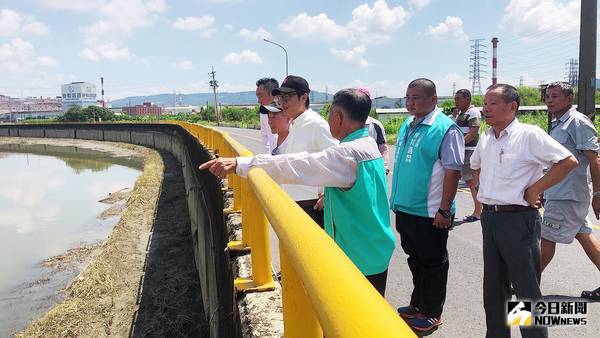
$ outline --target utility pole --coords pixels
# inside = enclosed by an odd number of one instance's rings
[[[452,85],[452,96],[454,96],[456,92],[456,82],[453,82]]]
[[[214,66],[212,66],[212,71],[208,74],[211,78],[209,82],[210,86],[213,90],[214,97],[215,113],[217,126],[220,126],[220,114],[218,102],[217,91],[218,83],[215,77],[216,72],[214,70]]]
[[[573,58],[571,58],[566,62],[565,67],[565,80],[574,88],[578,86],[578,65],[579,63],[577,59]]]
[[[578,98],[578,111],[589,116],[593,122],[595,115],[596,67],[596,59],[597,23],[597,0],[581,0],[580,30],[579,61]]]
[[[474,39],[469,41],[472,42],[470,54],[471,68],[469,77],[472,81],[472,94],[477,95],[482,95],[481,84],[481,74],[487,73],[485,69],[483,71],[481,68],[481,61],[488,59],[481,54],[486,54],[486,51],[480,49],[486,46],[481,43],[484,39]]]
[[[497,51],[498,43],[499,41],[497,37],[495,37],[491,40],[492,44],[493,51],[492,66],[492,85],[498,84],[497,83],[497,65],[498,67],[497,58]]]
[[[524,85],[524,77],[522,74],[519,78],[519,87],[523,87]]]
[[[328,86],[326,86],[325,89],[325,102],[328,102],[329,101],[328,92]]]

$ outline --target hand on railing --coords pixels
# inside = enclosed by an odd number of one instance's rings
[[[227,175],[231,173],[235,173],[236,168],[237,164],[236,158],[218,158],[209,161],[199,166],[199,169],[202,170],[208,169],[212,174],[221,178],[222,179],[226,178]]]

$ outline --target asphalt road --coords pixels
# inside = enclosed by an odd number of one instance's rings
[[[485,320],[482,296],[483,274],[482,239],[481,226],[478,222],[457,225],[449,234],[448,245],[450,266],[448,280],[447,295],[443,316],[445,323],[430,335],[441,337],[485,337]],[[600,274],[596,268],[589,260],[578,242],[574,241],[571,245],[557,245],[555,257],[542,275],[542,292],[545,296],[564,301],[582,300],[578,298],[582,290],[591,290],[600,286]],[[393,307],[408,305],[412,288],[412,277],[406,261],[407,256],[402,251],[398,234],[394,231],[397,238],[397,247],[390,262],[386,293],[386,298]],[[550,337],[598,337],[600,330],[600,303],[588,303],[587,326],[558,326],[549,328]],[[232,137],[256,154],[262,151],[262,145],[258,130],[253,130],[223,127]],[[456,197],[457,211],[456,219],[460,220],[472,212],[472,200],[468,188],[461,187]],[[276,235],[271,230],[271,250],[274,269],[279,272],[279,261]],[[598,236],[600,221],[594,220],[595,235]],[[393,163],[394,146],[390,146],[390,163]],[[392,227],[395,229],[395,214],[390,213]],[[520,337],[518,330],[513,328],[513,337]],[[391,183],[391,175],[388,179],[388,188]]]

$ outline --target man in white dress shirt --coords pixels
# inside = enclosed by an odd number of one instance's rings
[[[506,313],[507,301],[511,299],[510,288],[511,282],[518,300],[540,300],[542,296],[539,286],[541,273],[540,262],[540,235],[541,219],[538,211],[540,194],[563,179],[578,163],[570,152],[537,126],[522,124],[516,119],[520,98],[516,88],[505,84],[497,84],[488,88],[484,98],[483,116],[491,127],[481,137],[471,158],[471,166],[480,183],[477,198],[484,205],[481,217],[483,237],[484,276],[483,287],[484,306],[486,314],[487,337],[510,337],[510,328],[507,324]],[[522,337],[548,337],[547,327],[521,326]],[[544,167],[551,167],[544,175]]]
[[[371,105],[371,100],[367,95],[357,89],[344,89],[335,94],[328,118],[331,132],[340,143],[319,152],[312,153],[305,151],[280,155],[258,155],[254,157],[222,158],[209,161],[201,165],[199,169],[209,169],[211,173],[222,178],[233,171],[244,177],[252,167],[263,168],[277,183],[288,183],[315,186],[325,186],[325,230],[378,291],[384,295],[386,285],[388,265],[395,246],[395,239],[390,225],[384,162],[376,143],[368,134],[365,124]]]
[[[306,151],[310,153],[322,151],[339,143],[336,139],[332,137],[328,123],[317,113],[309,108],[309,96],[310,90],[308,82],[302,77],[291,75],[286,77],[279,88],[275,89],[272,93],[276,98],[281,106],[285,115],[292,120],[287,139],[285,153],[294,153]],[[294,184],[283,184],[282,187],[314,221],[322,227],[324,226],[323,213],[322,207],[317,203],[322,192],[322,187]]]

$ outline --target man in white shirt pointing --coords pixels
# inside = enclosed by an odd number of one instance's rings
[[[388,265],[395,246],[395,239],[390,226],[386,179],[383,159],[375,142],[369,135],[365,125],[371,106],[371,99],[364,93],[355,89],[343,89],[334,95],[328,119],[332,135],[341,142],[320,152],[311,153],[306,151],[291,154],[275,155],[258,155],[254,157],[222,158],[209,161],[201,165],[199,169],[209,169],[211,173],[222,178],[233,171],[244,177],[252,167],[263,168],[277,183],[299,184],[311,186],[325,186],[325,230],[378,291],[383,295],[385,291]]]

